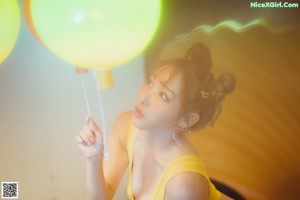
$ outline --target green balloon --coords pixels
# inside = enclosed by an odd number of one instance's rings
[[[20,12],[19,5],[17,0],[0,0],[0,64],[4,61],[11,52],[13,49],[17,40],[19,34],[20,24]]]
[[[64,0],[31,0],[30,5],[33,24],[37,33],[48,48],[66,60],[78,66],[89,68],[90,67],[111,67],[119,65],[130,60],[139,54],[149,43],[157,30],[161,15],[161,2],[157,0]]]

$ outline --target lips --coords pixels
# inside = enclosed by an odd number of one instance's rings
[[[135,107],[134,111],[134,115],[139,118],[142,118],[143,116],[142,112],[136,107]]]

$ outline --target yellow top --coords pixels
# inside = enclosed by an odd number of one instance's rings
[[[191,154],[192,155],[187,155],[181,156],[171,161],[164,170],[155,187],[151,199],[154,200],[164,200],[165,192],[165,188],[169,180],[176,175],[182,172],[194,172],[200,174],[207,179],[210,185],[210,189],[209,200],[221,200],[221,194],[215,187],[210,180],[205,167],[201,160],[200,160],[199,156]],[[133,153],[135,140],[136,136],[137,128],[133,126],[132,122],[130,121],[127,131],[126,136],[126,144],[128,153],[129,165],[129,178],[127,190],[127,193],[130,200],[135,200],[132,190],[132,169]]]

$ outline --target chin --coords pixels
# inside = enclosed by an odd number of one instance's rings
[[[132,124],[137,128],[141,130],[148,131],[154,131],[163,130],[167,130],[168,128],[161,127],[157,126],[157,124],[153,122],[149,121],[148,121],[144,118],[139,118],[133,115],[132,118]]]
[[[147,124],[146,123],[144,119],[145,118],[139,118],[134,115],[132,117],[132,122],[135,127],[139,129],[143,129],[143,130],[145,129]]]
[[[137,128],[141,130],[149,131],[153,129],[156,126],[150,122],[145,118],[144,117],[142,118],[136,117],[138,116],[133,115],[132,118],[132,124]]]

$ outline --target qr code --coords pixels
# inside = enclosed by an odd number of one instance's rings
[[[17,199],[18,197],[18,182],[2,182],[2,194],[1,198],[6,199]]]

